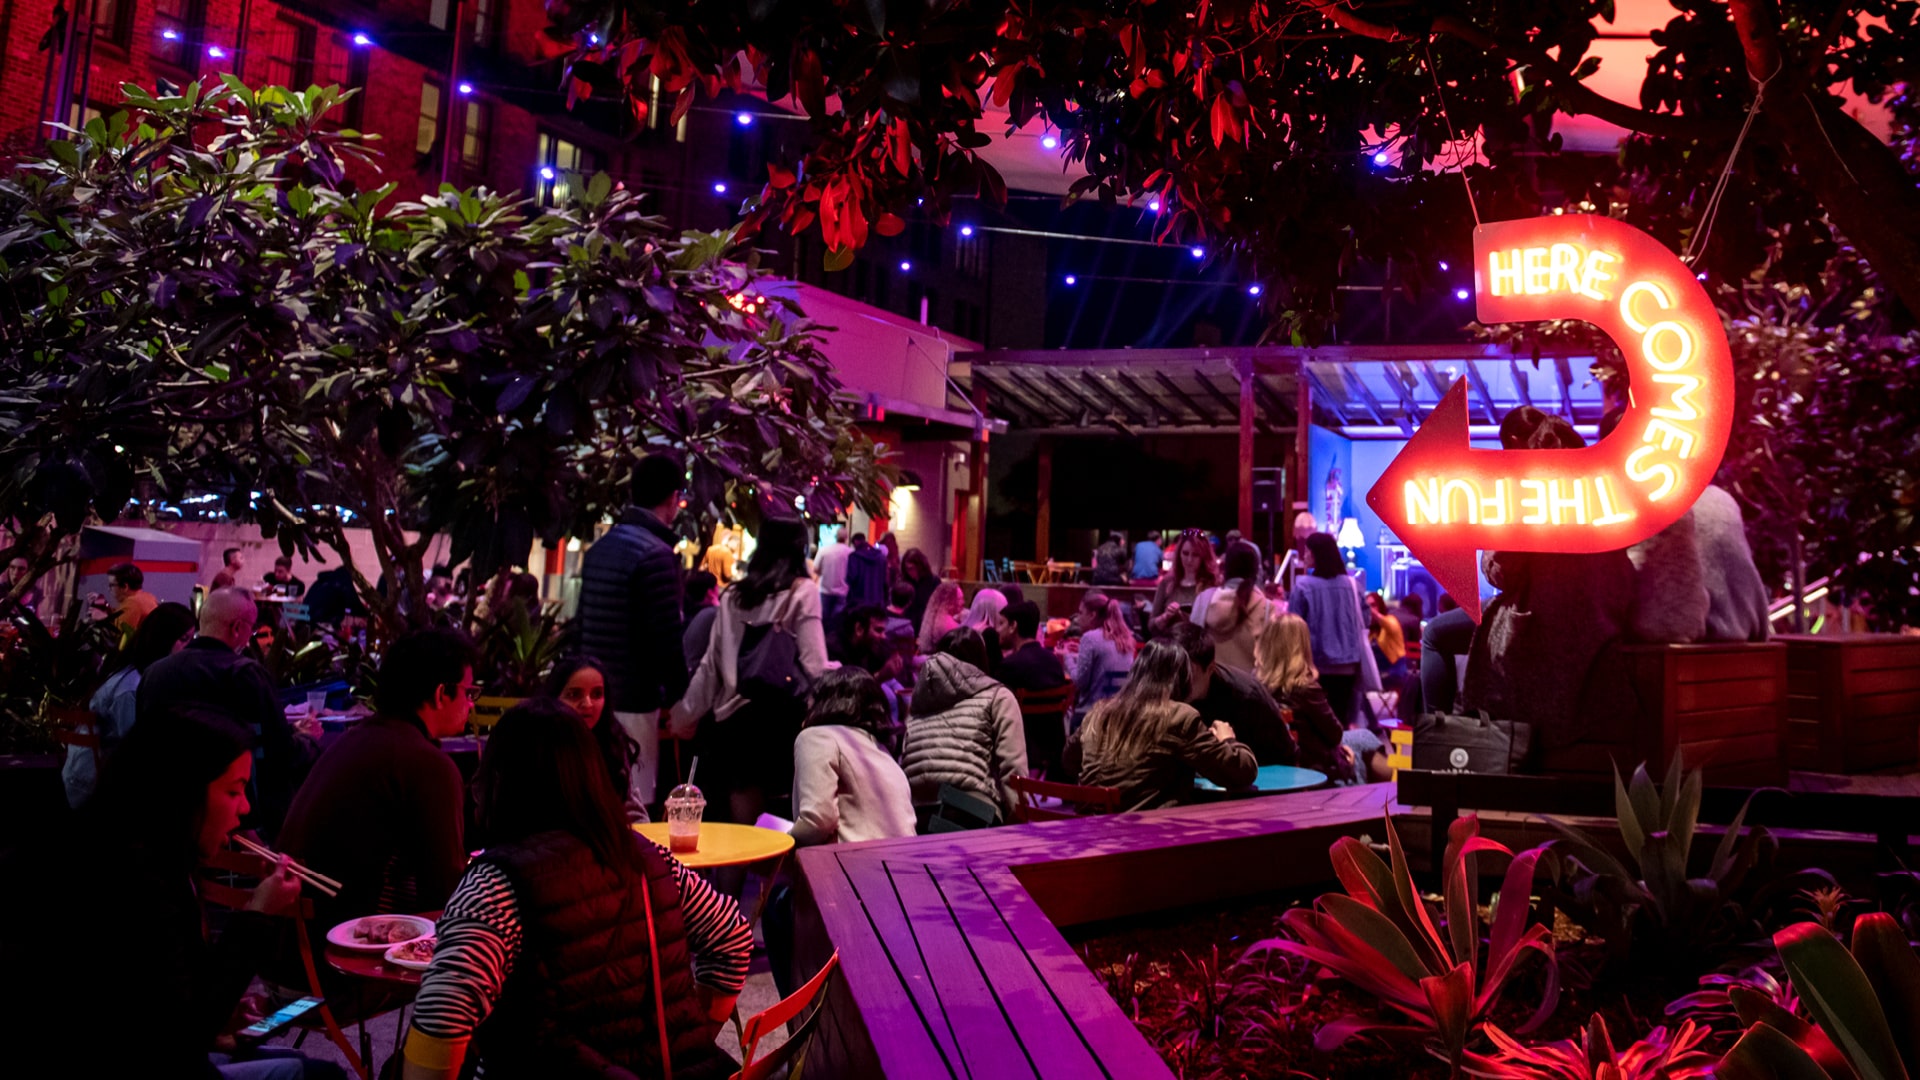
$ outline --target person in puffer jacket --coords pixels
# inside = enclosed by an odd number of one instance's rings
[[[911,700],[902,761],[916,805],[937,803],[943,782],[1001,806],[1004,819],[1010,820],[1018,799],[1007,781],[1027,773],[1025,739],[1019,704],[1011,691],[984,673],[986,648],[979,632],[963,626],[942,636],[922,668]]]

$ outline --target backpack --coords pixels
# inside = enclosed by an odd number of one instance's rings
[[[811,681],[799,662],[797,639],[784,622],[782,610],[777,607],[774,618],[765,624],[749,625],[744,628],[736,666],[737,690],[747,700],[762,704],[796,703],[805,701]]]

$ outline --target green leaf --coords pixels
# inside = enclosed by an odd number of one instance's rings
[[[591,208],[597,207],[605,202],[612,189],[612,177],[604,171],[595,173],[589,180],[587,184],[585,199],[585,205]]]
[[[850,247],[829,249],[823,257],[823,269],[827,272],[837,272],[847,269],[852,263],[857,253],[856,249]]]
[[[1405,935],[1384,915],[1362,902],[1338,893],[1330,893],[1321,897],[1317,903],[1328,917],[1339,923],[1341,927],[1360,938],[1389,961],[1404,975],[1415,981],[1426,977],[1432,973]]]
[[[1716,882],[1726,883],[1729,873],[1735,868],[1735,851],[1744,823],[1744,818],[1754,797],[1750,794],[1728,827],[1716,849],[1709,871],[1708,876]]]
[[[1886,912],[1871,912],[1860,916],[1853,925],[1852,954],[1875,991],[1910,1074],[1920,1067],[1920,960],[1899,923]]]
[[[1620,777],[1616,763],[1613,768],[1616,808],[1616,817],[1620,834],[1629,856],[1637,863],[1641,860],[1645,833],[1638,819],[1626,787]]]
[[[1833,1080],[1802,1048],[1786,1035],[1764,1023],[1759,1023],[1750,1028],[1718,1064],[1715,1074],[1720,1080]]]
[[[298,217],[305,217],[312,208],[314,201],[313,193],[303,186],[296,185],[286,190],[286,199],[289,207]]]
[[[1907,1075],[1889,1026],[1872,986],[1859,964],[1830,932],[1814,923],[1800,923],[1779,932],[1773,937],[1782,961],[1800,999],[1821,1029],[1831,1038],[1863,1080],[1903,1080]]]

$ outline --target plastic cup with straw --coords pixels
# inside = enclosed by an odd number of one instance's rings
[[[692,783],[700,759],[695,755],[689,769],[687,781],[672,789],[665,803],[669,840],[669,850],[676,855],[698,851],[700,824],[706,802],[703,793]]]

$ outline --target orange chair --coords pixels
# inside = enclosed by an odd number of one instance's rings
[[[1092,813],[1115,813],[1121,807],[1121,792],[1119,788],[1075,785],[1015,777],[1009,781],[1009,786],[1022,797],[1014,812],[1015,821],[1022,823],[1069,819]],[[1042,798],[1059,801],[1060,809],[1041,805]]]
[[[342,1052],[355,1074],[366,1080],[369,1075],[361,1054],[355,1050],[336,1020],[322,990],[307,926],[315,911],[311,900],[303,895],[287,918],[291,919],[300,957],[308,982],[308,993],[322,1001],[316,1010],[330,1039]],[[259,879],[271,872],[272,866],[263,858],[249,853],[221,850],[205,865],[220,873]],[[210,877],[203,877],[199,883],[199,895],[207,902],[236,911],[244,910],[251,898],[251,890]],[[362,1032],[364,1049],[365,1032],[363,1023]]]
[[[733,1074],[732,1080],[769,1080],[784,1064],[793,1063],[787,1080],[797,1080],[806,1043],[822,1010],[815,1007],[796,1028],[792,1029],[786,1042],[763,1057],[756,1057],[758,1042],[774,1028],[787,1024],[816,1000],[838,965],[837,950],[814,977],[788,997],[749,1018],[739,1032],[743,1058],[741,1069]]]

